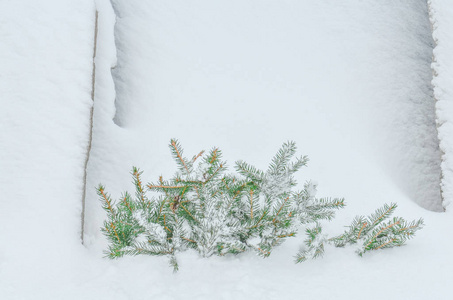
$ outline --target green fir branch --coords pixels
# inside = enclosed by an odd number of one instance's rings
[[[107,216],[101,229],[109,244],[105,255],[113,259],[128,255],[168,256],[170,267],[176,272],[179,268],[177,253],[193,248],[202,256],[238,254],[252,250],[262,257],[267,257],[287,239],[296,236],[302,225],[307,225],[305,244],[295,257],[297,263],[322,256],[328,243],[340,247],[350,244],[361,245],[357,252],[360,256],[369,251],[404,245],[424,225],[422,220],[408,222],[398,217],[385,222],[395,210],[396,204],[384,205],[368,217],[357,216],[345,232],[329,239],[322,231],[321,220],[332,220],[337,210],[345,207],[344,198],[316,198],[316,186],[308,181],[300,191],[293,191],[296,182],[292,175],[308,163],[308,158],[304,156],[295,159],[296,147],[294,142],[286,142],[274,156],[267,171],[262,171],[243,161],[236,162],[236,174],[227,174],[227,164],[222,160],[222,152],[216,147],[207,152],[201,151],[189,160],[183,156],[183,148],[176,139],[171,139],[169,147],[178,169],[172,178],[164,180],[161,175],[155,183],[143,184],[141,170],[133,166],[131,175],[135,190],[135,197],[125,191],[117,201],[113,200],[102,185],[97,186],[97,193]]]

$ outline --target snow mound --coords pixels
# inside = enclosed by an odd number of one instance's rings
[[[430,18],[432,25],[432,33],[436,45],[433,51],[433,59],[432,68],[434,77],[432,83],[436,100],[436,118],[440,143],[440,148],[442,152],[442,183],[443,205],[445,210],[450,205],[453,199],[453,99],[453,56],[450,54],[453,53],[453,7],[450,1],[446,0],[429,0]]]
[[[87,150],[90,122],[92,66],[95,10],[93,1],[54,0],[50,1],[0,1],[0,104],[0,173],[0,236],[2,240],[0,250],[0,299],[38,299],[33,295],[43,295],[42,290],[52,282],[70,281],[72,267],[78,263],[71,257],[80,247],[81,214],[84,165]]]

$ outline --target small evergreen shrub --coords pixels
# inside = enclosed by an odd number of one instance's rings
[[[215,255],[237,254],[248,251],[254,251],[263,258],[269,256],[275,247],[281,244],[288,238],[295,236],[303,225],[314,224],[314,227],[306,228],[306,247],[296,255],[296,262],[301,262],[309,258],[315,258],[324,254],[324,244],[330,243],[338,247],[363,241],[363,245],[359,250],[359,255],[371,250],[403,245],[423,225],[422,220],[408,223],[401,218],[394,218],[390,223],[382,223],[395,209],[396,205],[385,206],[370,217],[357,217],[347,231],[342,235],[329,239],[323,235],[319,220],[331,220],[335,215],[335,211],[345,206],[344,199],[315,198],[316,186],[310,182],[306,183],[301,191],[294,191],[296,184],[293,175],[308,162],[307,156],[294,158],[296,151],[295,142],[284,143],[273,159],[267,171],[262,171],[242,161],[236,162],[236,174],[227,173],[226,163],[222,159],[222,153],[218,148],[214,148],[207,153],[203,151],[189,159],[183,156],[183,150],[177,140],[171,140],[169,147],[178,167],[177,171],[171,179],[165,180],[160,176],[157,181],[145,185],[142,181],[142,172],[134,167],[131,173],[135,189],[134,197],[127,192],[117,201],[113,201],[102,185],[96,188],[108,217],[102,229],[109,242],[108,257],[117,258],[126,255],[166,255],[175,272],[178,268],[176,253],[192,248],[204,257]]]

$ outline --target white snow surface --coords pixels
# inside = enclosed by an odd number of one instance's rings
[[[433,60],[432,67],[434,75],[432,82],[434,89],[434,93],[436,100],[436,113],[440,146],[443,153],[441,166],[443,175],[441,184],[444,203],[443,203],[445,210],[453,199],[453,142],[452,138],[453,134],[453,57],[451,54],[453,50],[453,7],[450,1],[440,0],[429,0],[430,17],[432,25],[433,35],[436,45],[433,51]]]
[[[385,297],[404,299],[451,299],[453,258],[448,251],[453,245],[447,234],[453,227],[451,212],[440,213],[424,209],[441,210],[439,193],[440,157],[436,132],[430,68],[432,45],[426,1],[297,1],[293,0],[169,1],[113,0],[113,9],[108,0],[96,0],[96,7],[99,11],[93,144],[88,169],[85,245],[80,245],[80,221],[83,168],[88,140],[94,22],[94,3],[87,1],[50,0],[36,1],[0,2],[0,39],[0,89],[2,109],[0,113],[0,191],[0,299],[271,299],[284,298],[327,299],[381,299]],[[400,204],[396,214],[409,219],[424,218],[427,225],[406,247],[373,252],[361,258],[354,253],[355,247],[340,249],[328,247],[324,258],[295,265],[292,259],[303,239],[302,235],[286,242],[266,260],[251,253],[240,256],[201,258],[191,251],[179,255],[180,271],[174,275],[165,258],[140,256],[111,261],[102,257],[107,244],[99,229],[105,216],[93,187],[102,182],[113,198],[133,189],[129,172],[133,165],[144,169],[143,180],[151,181],[162,175],[168,178],[176,169],[167,146],[170,138],[178,138],[189,156],[214,146],[222,148],[231,170],[235,160],[241,159],[264,169],[283,142],[293,139],[310,161],[297,178],[301,187],[305,180],[318,182],[318,196],[346,197],[347,206],[333,222],[325,224],[325,233],[338,235],[356,214],[368,214],[387,201]]]
[[[84,163],[88,142],[90,108],[92,104],[91,95],[91,79],[94,32],[94,3],[88,0],[78,1],[63,0],[33,1],[0,1],[0,192],[0,299],[64,299],[66,294],[64,285],[74,285],[74,274],[72,270],[79,265],[83,249],[80,243],[82,184]]]

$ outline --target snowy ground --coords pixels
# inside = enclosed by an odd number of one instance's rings
[[[2,17],[0,57],[11,63],[0,66],[0,93],[6,96],[0,112],[2,153],[0,160],[2,199],[0,209],[0,234],[7,243],[0,247],[0,299],[272,299],[293,297],[311,299],[379,299],[383,297],[405,299],[449,299],[453,293],[450,283],[453,267],[453,259],[447,250],[452,246],[445,234],[453,225],[450,211],[439,213],[423,209],[440,210],[440,156],[434,120],[434,101],[430,87],[432,42],[426,2],[422,1],[262,1],[226,1],[221,4],[210,1],[137,1],[113,0],[113,9],[108,0],[98,0],[99,22],[93,143],[88,170],[85,246],[79,244],[81,182],[89,121],[94,15],[92,2],[47,1],[45,5],[32,5],[26,0],[15,6],[3,3],[0,11],[13,11]],[[219,145],[230,164],[241,158],[264,169],[279,146],[287,140],[296,140],[301,153],[310,156],[310,164],[299,176],[299,182],[311,179],[319,182],[319,196],[345,197],[348,205],[326,229],[334,235],[357,214],[368,214],[384,202],[399,202],[397,214],[410,219],[423,217],[427,226],[406,247],[381,251],[359,258],[352,248],[328,249],[325,258],[296,265],[292,261],[302,237],[288,241],[266,261],[251,254],[235,257],[202,259],[190,252],[180,255],[180,272],[174,276],[165,258],[135,257],[112,261],[101,258],[106,243],[99,230],[104,216],[93,187],[102,181],[114,198],[132,187],[128,173],[132,165],[143,168],[145,181],[155,180],[159,175],[170,176],[174,169],[167,146],[171,137],[178,138],[188,154]]]

